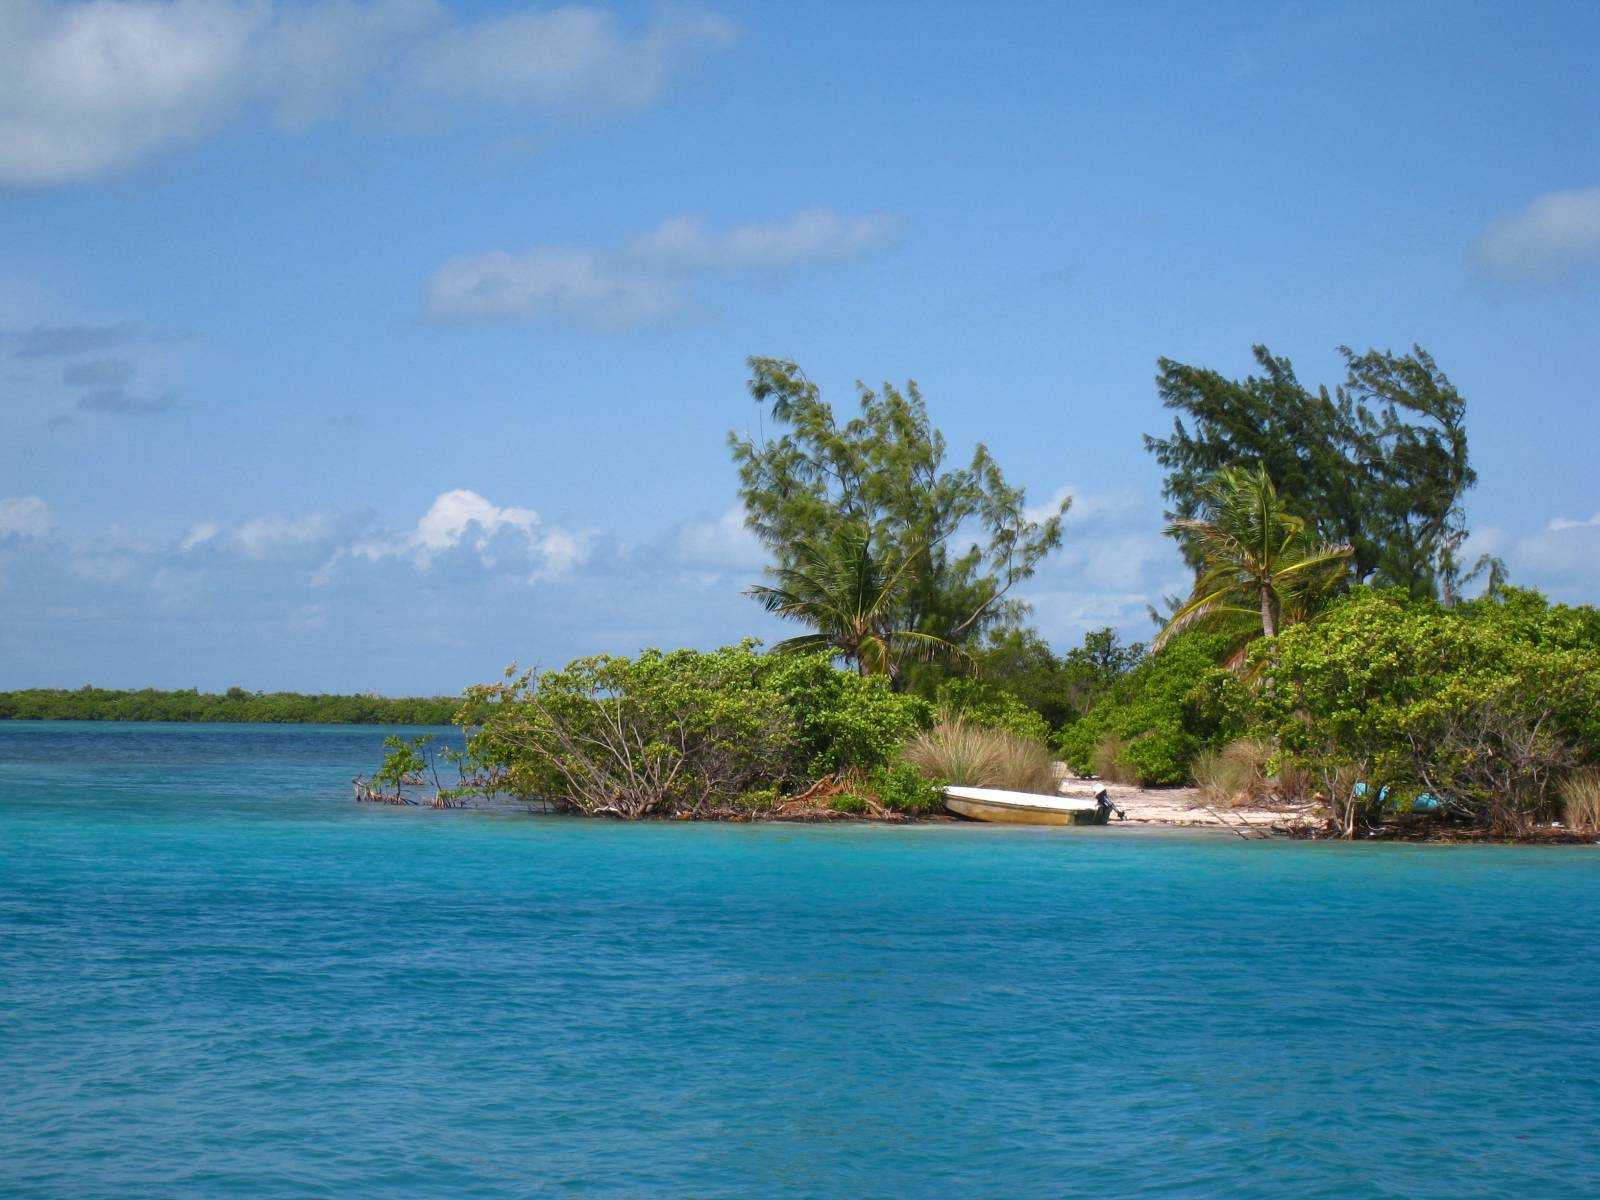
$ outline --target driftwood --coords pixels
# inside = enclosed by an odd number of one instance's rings
[[[796,821],[818,821],[847,820],[865,817],[880,821],[899,822],[908,820],[907,815],[884,808],[864,785],[859,771],[848,771],[823,776],[802,791],[786,798],[765,815],[765,819]],[[854,795],[864,802],[865,808],[859,813],[839,811],[831,803],[842,795]]]

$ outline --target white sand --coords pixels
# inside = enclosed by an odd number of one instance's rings
[[[1232,828],[1267,833],[1310,823],[1313,819],[1309,806],[1281,805],[1266,801],[1251,807],[1221,807],[1204,805],[1200,799],[1198,789],[1190,787],[1142,788],[1068,776],[1060,785],[1062,794],[1091,796],[1103,785],[1111,801],[1127,815],[1125,820],[1112,819],[1110,826],[1151,826]]]

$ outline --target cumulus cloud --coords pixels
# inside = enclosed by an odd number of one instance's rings
[[[1475,260],[1492,277],[1508,282],[1557,282],[1600,271],[1600,187],[1552,192],[1537,198],[1520,211],[1499,218],[1487,227],[1472,249]]]
[[[15,538],[42,538],[51,533],[55,526],[53,514],[49,505],[36,494],[0,499],[0,539]]]
[[[612,332],[658,323],[687,308],[694,278],[708,273],[771,273],[850,260],[889,245],[899,233],[899,219],[883,214],[848,216],[817,208],[769,222],[738,225],[716,232],[697,216],[675,216],[618,250],[605,250],[546,244],[521,252],[498,250],[456,257],[439,268],[425,285],[424,316],[436,323],[552,319],[594,330]]]
[[[47,186],[94,180],[164,151],[203,139],[256,106],[270,109],[291,129],[331,116],[362,92],[392,99],[421,94],[438,103],[494,104],[549,115],[601,116],[644,106],[657,98],[678,73],[700,56],[725,49],[735,36],[729,21],[695,7],[665,8],[644,28],[624,28],[608,10],[579,4],[548,11],[519,8],[472,21],[435,0],[312,0],[302,5],[255,0],[9,0],[0,6],[0,185]]]
[[[427,570],[438,557],[461,546],[469,545],[485,566],[496,566],[500,534],[507,534],[523,561],[532,559],[532,578],[564,575],[587,558],[589,535],[548,525],[535,510],[513,506],[497,506],[478,493],[467,489],[456,489],[439,494],[411,531],[363,541],[348,548],[349,555],[373,561],[398,557],[409,558],[419,570]]]

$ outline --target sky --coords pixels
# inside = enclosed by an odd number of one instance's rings
[[[1600,597],[1600,430],[1591,362],[1600,339],[1600,7],[1589,3],[536,5],[425,0],[0,0],[0,687],[85,685],[450,693],[504,669],[650,645],[710,646],[783,631],[740,591],[760,578],[764,556],[743,525],[725,439],[760,416],[744,388],[747,355],[792,357],[846,411],[856,382],[917,381],[958,462],[982,441],[1034,505],[1072,495],[1064,547],[1025,589],[1037,627],[1060,649],[1100,625],[1147,637],[1146,605],[1187,584],[1162,525],[1161,476],[1140,440],[1169,426],[1152,382],[1160,355],[1245,375],[1257,341],[1292,359],[1305,384],[1339,381],[1337,347],[1428,348],[1465,397],[1478,486],[1468,497],[1471,548],[1503,555],[1514,579],[1574,603]]]

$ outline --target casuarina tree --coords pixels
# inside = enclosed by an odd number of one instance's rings
[[[860,539],[862,561],[891,565],[898,580],[883,617],[888,627],[961,645],[987,630],[1016,622],[1026,609],[1013,592],[1061,542],[1065,500],[1041,515],[1026,508],[1024,489],[1010,485],[988,450],[980,443],[965,466],[946,463],[946,441],[932,423],[916,383],[874,391],[859,385],[855,414],[842,420],[795,362],[759,357],[750,359],[749,391],[762,410],[763,433],[729,435],[747,523],[773,555],[776,587],[783,588],[784,573],[805,569],[820,547],[836,548]]]
[[[1341,346],[1347,379],[1331,393],[1325,386],[1312,393],[1299,383],[1291,363],[1258,344],[1253,351],[1262,373],[1237,381],[1210,370],[1161,358],[1157,386],[1164,405],[1178,414],[1168,437],[1147,436],[1144,443],[1167,472],[1164,491],[1171,505],[1169,516],[1182,521],[1196,516],[1204,502],[1204,488],[1217,471],[1242,464],[1259,464],[1320,539],[1350,546],[1354,580],[1404,588],[1418,597],[1446,594],[1459,576],[1456,555],[1465,537],[1461,497],[1477,480],[1468,459],[1464,401],[1430,355],[1418,345],[1403,356],[1375,349],[1361,355]],[[1191,566],[1201,566],[1200,546],[1193,538],[1179,534]]]

